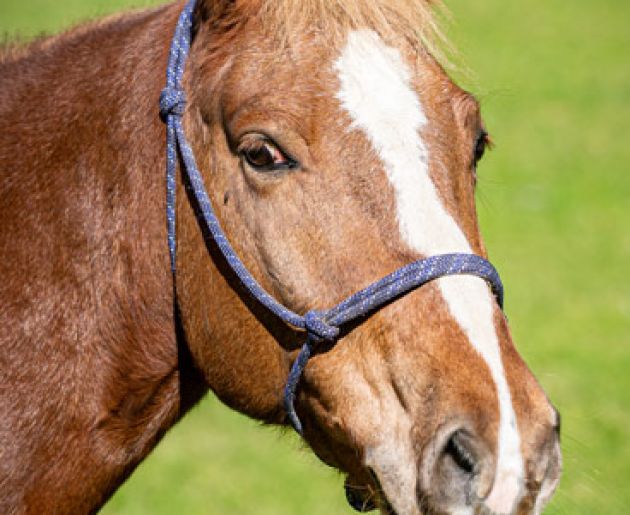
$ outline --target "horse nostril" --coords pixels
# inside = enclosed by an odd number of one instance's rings
[[[454,432],[448,440],[444,450],[444,455],[449,458],[465,473],[472,476],[475,472],[476,460],[470,448],[469,443],[470,438],[463,431],[459,430],[459,431]]]
[[[426,510],[452,512],[453,506],[472,508],[478,501],[488,494],[493,481],[494,469],[491,456],[483,441],[467,429],[460,428],[440,431],[426,449],[420,464],[420,472],[417,495],[420,507]]]

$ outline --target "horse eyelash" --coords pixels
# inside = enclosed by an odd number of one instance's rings
[[[492,139],[489,134],[485,129],[481,129],[478,134],[475,140],[473,151],[473,168],[476,168],[479,162],[486,152],[492,150],[494,144]],[[480,153],[477,152],[480,144],[483,144],[482,149]]]

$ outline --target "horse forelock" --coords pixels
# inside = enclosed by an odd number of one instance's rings
[[[395,35],[426,50],[441,61],[446,61],[445,49],[449,49],[449,45],[440,27],[438,12],[443,10],[443,5],[436,0],[306,0],[297,4],[291,0],[244,0],[233,2],[212,2],[201,0],[196,12],[203,18],[212,18],[216,27],[228,32],[249,19],[256,19],[265,32],[281,41],[289,41],[296,36],[305,33],[315,33],[324,34],[328,42],[341,46],[350,30],[368,28],[385,37]]]

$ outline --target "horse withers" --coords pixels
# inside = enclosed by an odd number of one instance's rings
[[[178,178],[176,285],[170,270],[165,215],[165,136],[157,108],[173,31],[183,3],[110,19],[17,49],[6,49],[0,65],[0,205],[3,266],[1,328],[0,510],[9,513],[78,513],[96,511],[157,443],[161,437],[209,388],[230,407],[268,423],[287,424],[282,390],[303,335],[252,300],[201,224],[188,181]],[[286,0],[198,0],[194,13],[193,40],[183,79],[187,100],[182,123],[227,238],[258,282],[285,306],[298,313],[329,307],[381,277],[416,259],[452,252],[485,255],[473,202],[477,165],[487,140],[476,100],[453,83],[432,56],[432,20],[428,1],[307,0],[298,6]],[[444,277],[400,298],[346,329],[334,347],[317,349],[300,380],[296,403],[306,441],[323,461],[345,472],[349,500],[358,509],[380,508],[383,513],[539,513],[555,489],[560,475],[559,417],[512,344],[506,320],[483,279],[471,276]]]

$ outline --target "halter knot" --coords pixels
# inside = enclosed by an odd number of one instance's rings
[[[314,310],[313,310],[306,313],[304,317],[304,326],[309,336],[316,339],[318,341],[323,341],[334,342],[337,338],[340,331],[338,327],[328,324],[324,319],[324,313]]]
[[[170,115],[181,116],[184,114],[186,102],[185,92],[181,88],[166,87],[161,91],[159,102],[159,108],[160,116],[163,121],[166,121]]]

